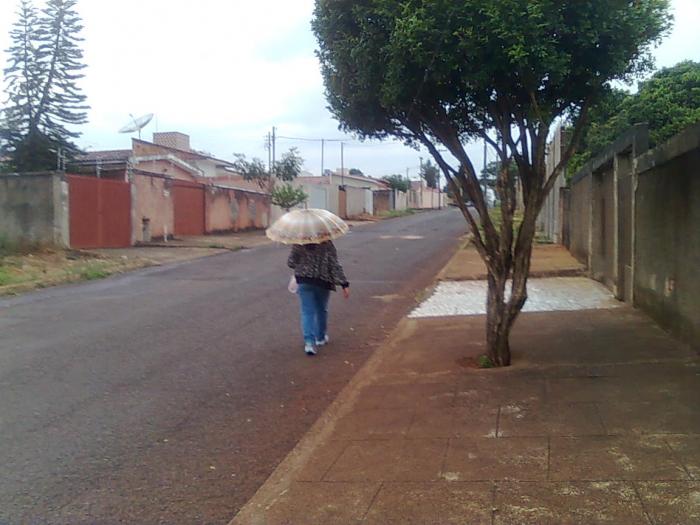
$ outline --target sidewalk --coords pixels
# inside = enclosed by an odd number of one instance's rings
[[[620,303],[613,309],[602,306],[585,310],[522,313],[512,334],[513,366],[506,369],[471,369],[469,359],[485,352],[483,315],[403,319],[384,347],[380,348],[232,522],[236,524],[538,524],[700,524],[700,360],[695,352],[668,336],[645,315]],[[536,264],[548,271],[544,256]],[[352,351],[330,347],[327,351]]]

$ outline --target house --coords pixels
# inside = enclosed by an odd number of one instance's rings
[[[117,213],[111,206],[90,212],[113,224],[128,224],[130,244],[176,235],[201,235],[207,233],[265,227],[269,225],[271,209],[269,195],[247,182],[236,172],[232,163],[192,149],[187,135],[179,132],[154,133],[152,142],[132,138],[132,149],[89,152],[77,158],[71,165],[72,174],[68,182],[81,194],[80,186],[95,186],[95,181],[85,180],[90,177],[100,180],[102,185],[121,182],[129,185],[129,217],[123,210],[118,218]],[[78,209],[82,202],[90,200],[89,193],[97,191],[93,188],[80,199],[74,198],[72,204]],[[76,246],[87,247],[101,241],[87,238],[83,241],[76,239]],[[76,228],[80,228],[83,221],[76,221]],[[99,204],[105,199],[93,198]]]
[[[431,188],[426,185],[425,181],[422,180],[418,181],[411,181],[408,196],[407,208],[420,209],[437,209],[445,206],[445,194],[437,188]]]

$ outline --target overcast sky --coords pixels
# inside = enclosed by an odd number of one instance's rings
[[[150,141],[152,131],[180,131],[190,135],[192,147],[229,160],[235,151],[268,160],[263,140],[273,125],[281,137],[343,139],[325,105],[322,80],[314,53],[316,43],[310,29],[314,0],[200,0],[196,2],[180,0],[83,0],[77,5],[84,24],[85,77],[81,84],[91,108],[79,145],[89,150],[130,148],[129,136],[116,131],[129,121],[129,114],[156,113],[156,119],[143,130],[142,138]],[[345,167],[356,167],[373,176],[401,173],[416,176],[420,153],[395,143],[359,143],[350,137],[345,149]],[[700,0],[671,0],[676,20],[673,32],[656,52],[657,66],[669,66],[686,59],[700,61]],[[280,139],[277,144],[278,153],[296,145],[304,158],[306,169],[318,174],[321,166],[321,143]],[[13,0],[0,1],[0,50],[9,47],[8,34],[19,1]],[[326,143],[325,168],[340,167],[340,143]],[[482,147],[470,147],[477,165],[481,165]]]

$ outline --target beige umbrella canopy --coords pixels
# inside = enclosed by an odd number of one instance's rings
[[[283,215],[270,227],[266,231],[267,237],[274,241],[286,244],[316,244],[340,237],[348,232],[349,227],[341,218],[326,210],[310,208],[312,209],[296,209]]]

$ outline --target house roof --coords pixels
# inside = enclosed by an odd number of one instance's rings
[[[75,161],[80,163],[84,162],[87,163],[91,163],[99,161],[126,161],[130,158],[132,151],[128,149],[121,149],[119,150],[113,150],[93,151],[87,152],[76,157]]]
[[[225,166],[233,166],[232,162],[221,159],[192,150],[184,150],[147,141],[140,139],[132,138],[132,142],[140,143],[149,146],[155,146],[167,150],[190,156],[192,158],[203,160],[210,160],[218,163],[218,165]]]

